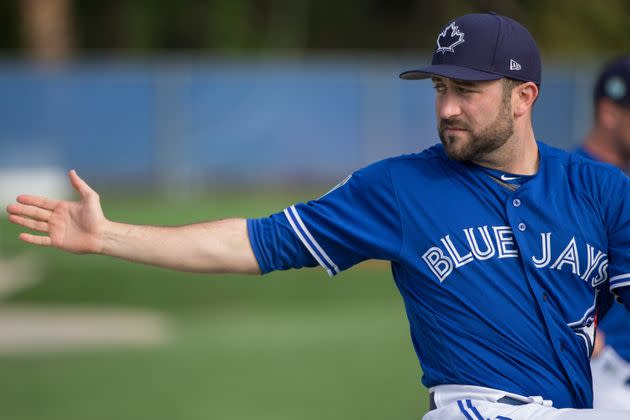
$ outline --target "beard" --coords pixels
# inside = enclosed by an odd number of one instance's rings
[[[503,146],[512,135],[514,130],[514,123],[511,113],[511,105],[509,101],[504,100],[501,105],[500,111],[495,120],[487,127],[480,131],[474,131],[467,122],[456,118],[440,119],[438,129],[440,139],[449,158],[460,161],[481,161],[487,155]],[[445,130],[451,128],[456,128],[464,131],[453,135],[449,135],[445,134]]]

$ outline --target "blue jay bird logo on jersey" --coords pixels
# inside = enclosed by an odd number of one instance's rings
[[[465,34],[459,30],[459,27],[453,22],[445,28],[438,36],[437,41],[437,48],[436,52],[455,52],[454,47],[465,42],[464,36]]]
[[[597,324],[597,320],[596,303],[593,306],[589,308],[581,319],[575,322],[569,323],[568,325],[574,332],[577,335],[583,339],[585,344],[588,357],[590,357],[594,348],[595,336],[595,332]],[[598,289],[595,296],[599,293]]]

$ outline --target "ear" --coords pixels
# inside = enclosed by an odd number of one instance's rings
[[[512,101],[514,116],[519,117],[528,113],[531,109],[538,95],[539,91],[538,86],[532,82],[525,82],[515,87],[512,92]]]

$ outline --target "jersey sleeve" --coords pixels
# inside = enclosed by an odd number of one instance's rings
[[[321,265],[331,277],[365,259],[378,259],[394,261],[398,259],[402,241],[400,212],[387,161],[381,161],[357,171],[324,196],[306,203],[299,203],[289,207],[282,212],[272,216],[274,227],[266,227],[263,218],[248,222],[250,241],[263,273],[279,269],[298,268],[311,262]]]
[[[607,220],[608,234],[608,271],[610,290],[617,295],[616,290],[630,285],[630,180],[620,172],[615,176],[610,178],[605,181],[611,186],[607,193],[608,197],[603,197],[604,203],[606,203],[604,216]]]

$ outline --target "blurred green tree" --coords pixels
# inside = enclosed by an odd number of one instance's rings
[[[288,52],[339,50],[396,51],[422,48],[429,49],[426,41],[451,17],[467,13],[491,10],[516,18],[529,28],[545,53],[573,55],[578,54],[622,52],[630,40],[626,29],[630,16],[630,2],[626,0],[608,0],[604,3],[580,0],[454,0],[447,2],[428,0],[200,0],[110,0],[106,2],[98,0],[9,0],[0,3],[0,18],[7,23],[0,28],[0,44],[6,54],[19,54],[34,50],[33,36],[39,29],[27,19],[46,3],[56,4],[56,13],[39,13],[51,20],[64,20],[66,30],[66,52],[72,48],[79,54],[103,53],[107,51],[125,54],[160,54],[163,50],[208,51],[239,54],[282,50]],[[48,43],[62,44],[63,31],[54,32]]]

